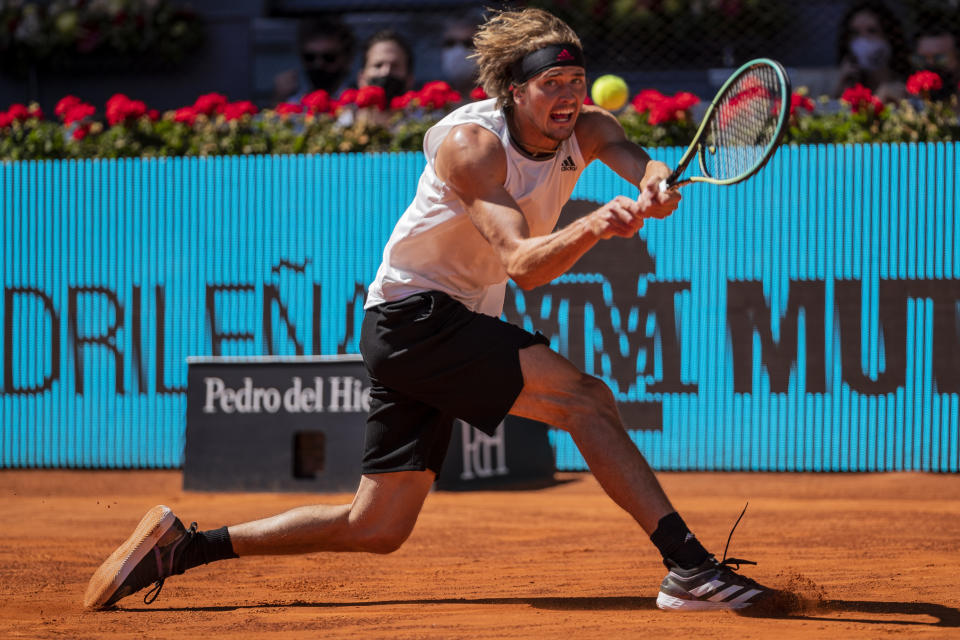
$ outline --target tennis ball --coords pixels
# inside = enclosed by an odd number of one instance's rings
[[[594,103],[599,106],[610,111],[615,111],[621,109],[626,103],[628,99],[628,88],[626,83],[621,77],[610,74],[598,77],[594,82],[591,89],[591,97]]]

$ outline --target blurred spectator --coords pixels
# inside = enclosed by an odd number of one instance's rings
[[[277,102],[287,101],[298,102],[305,95],[315,90],[322,89],[334,96],[340,91],[351,69],[355,46],[355,37],[350,27],[335,18],[310,17],[302,19],[298,26],[297,46],[301,62],[301,71],[289,70],[277,75],[274,81],[274,97]]]
[[[411,47],[401,35],[393,30],[388,29],[377,32],[365,41],[363,48],[363,55],[357,78],[357,88],[361,94],[366,87],[381,87],[383,91],[383,106],[388,107],[393,99],[412,89],[414,81],[413,71],[413,55]],[[365,108],[357,112],[352,109],[345,109],[339,113],[337,120],[340,125],[349,126],[361,119],[366,123],[386,126],[390,125],[391,113],[387,108]],[[357,106],[362,106],[358,99]]]
[[[847,11],[841,23],[838,40],[837,54],[840,67],[840,77],[834,96],[840,96],[845,89],[860,84],[868,88],[883,101],[897,100],[905,97],[905,81],[909,71],[908,53],[902,29],[897,18],[881,0],[866,0],[853,4]]]
[[[384,88],[388,105],[392,98],[400,95],[411,89],[414,83],[413,68],[413,55],[411,47],[400,34],[392,30],[384,30],[376,33],[364,43],[362,64],[357,77],[357,86],[361,89],[368,86],[379,86]]]
[[[477,68],[475,60],[468,57],[474,52],[473,37],[477,28],[477,22],[466,19],[460,19],[448,23],[444,30],[442,43],[441,62],[442,79],[446,81],[453,89],[467,96],[476,86],[476,78]]]
[[[916,35],[914,53],[911,57],[911,62],[915,71],[925,70],[937,73],[943,81],[942,89],[930,93],[933,100],[945,99],[959,91],[958,86],[960,79],[960,43],[955,25],[951,23],[950,16],[930,13],[921,16],[918,31]]]

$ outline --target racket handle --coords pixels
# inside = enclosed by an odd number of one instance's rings
[[[676,185],[680,176],[686,165],[685,163],[682,166],[676,167],[670,175],[659,183],[659,188],[660,192],[665,192]]]

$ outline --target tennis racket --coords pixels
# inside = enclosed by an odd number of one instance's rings
[[[709,106],[692,142],[671,175],[659,184],[661,191],[697,182],[721,185],[730,185],[743,181],[757,173],[774,154],[786,127],[791,101],[791,91],[789,79],[784,69],[778,62],[768,59],[756,59],[745,64],[734,72],[721,88]],[[699,159],[700,174],[680,179],[695,156]]]

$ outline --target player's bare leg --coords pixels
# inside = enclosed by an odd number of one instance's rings
[[[153,584],[143,601],[149,604],[158,595],[166,578],[207,562],[247,555],[289,554],[322,551],[363,551],[375,553],[389,553],[399,548],[411,532],[434,479],[433,471],[407,471],[363,476],[354,499],[350,504],[305,506],[268,518],[214,530],[198,532],[195,522],[187,529],[168,506],[158,505],[146,513],[133,532],[95,572],[85,593],[84,606],[90,609],[105,608]]]
[[[633,517],[648,534],[652,534],[662,518],[674,509],[644,457],[629,437],[621,421],[612,392],[602,381],[583,373],[568,360],[542,345],[535,345],[518,352],[525,386],[511,409],[512,414],[540,421],[569,431],[590,469],[607,494]]]
[[[228,527],[233,547],[238,556],[292,554],[326,551],[362,551],[378,553],[389,553],[399,548],[412,531],[435,476],[432,471],[405,471],[392,473],[364,475],[353,502],[347,505],[329,506],[325,505],[303,506],[272,517]]]
[[[571,362],[542,345],[535,345],[518,352],[525,386],[511,409],[511,413],[551,424],[570,433],[592,472],[608,495],[637,521],[660,551],[669,570],[661,585],[657,600],[658,608],[675,611],[692,611],[716,609],[745,610],[758,614],[769,612],[785,613],[796,606],[794,595],[770,589],[735,572],[729,565],[747,562],[742,560],[718,561],[703,548],[674,509],[649,465],[625,432],[612,392],[603,382],[578,370]]]

